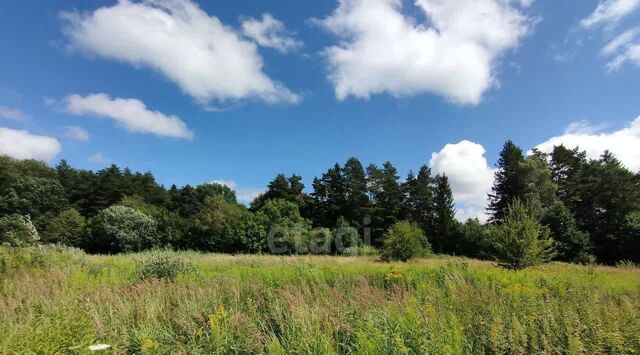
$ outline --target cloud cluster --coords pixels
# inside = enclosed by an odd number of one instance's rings
[[[61,15],[67,24],[64,31],[68,39],[70,48],[93,55],[130,64],[137,67],[147,67],[158,71],[175,83],[185,92],[203,104],[215,99],[221,101],[255,98],[272,103],[297,103],[300,98],[284,86],[268,77],[263,71],[263,61],[256,44],[242,37],[240,33],[222,23],[216,16],[210,16],[191,0],[149,0],[141,2],[119,0],[114,6],[99,8],[90,13],[66,12]]]
[[[20,122],[27,120],[28,116],[23,112],[21,110],[1,105],[0,106],[0,118],[3,118],[15,121]]]
[[[34,159],[49,162],[61,152],[61,146],[57,139],[45,136],[34,135],[25,130],[16,130],[0,127],[0,155],[7,155],[16,159]]]
[[[603,56],[609,58],[606,68],[608,72],[614,71],[620,69],[624,64],[630,63],[640,67],[640,27],[635,27],[626,30],[608,41],[599,53]],[[588,29],[604,26],[607,35],[615,29],[622,19],[628,16],[640,8],[640,0],[601,0],[594,11],[591,15],[581,20],[582,27]]]
[[[415,0],[415,12],[424,18],[409,15],[412,9],[404,9],[401,0],[340,0],[337,8],[329,17],[313,21],[339,38],[338,43],[323,50],[330,69],[329,79],[334,85],[337,98],[342,100],[351,95],[358,98],[369,98],[371,94],[386,93],[396,96],[405,96],[429,93],[440,95],[455,103],[464,104],[478,104],[485,92],[496,83],[495,69],[501,56],[518,46],[522,38],[532,30],[535,20],[524,14],[524,8],[532,1],[494,0]]]
[[[254,40],[259,45],[263,47],[272,48],[282,53],[286,53],[292,50],[298,49],[302,46],[302,42],[293,38],[289,32],[286,29],[283,23],[274,18],[270,13],[263,14],[262,19],[247,18],[242,21],[242,31],[245,36]]]
[[[449,179],[457,206],[457,219],[464,220],[471,218],[477,218],[484,222],[487,218],[485,211],[487,200],[487,195],[490,191],[494,180],[494,169],[489,166],[485,156],[486,149],[481,145],[467,140],[454,144],[448,144],[437,153],[433,153],[429,165],[434,173],[446,174]]]
[[[640,7],[640,0],[601,0],[594,11],[591,15],[581,20],[581,25],[586,28],[591,28],[600,25],[614,25],[622,19]]]
[[[247,204],[252,201],[261,194],[265,192],[265,188],[251,188],[239,187],[235,181],[221,180],[215,180],[210,183],[220,184],[226,186],[235,191],[238,201]]]
[[[552,151],[554,146],[563,145],[568,148],[572,149],[576,147],[586,151],[588,158],[594,159],[598,159],[606,149],[611,151],[625,166],[633,171],[640,171],[640,116],[623,128],[619,130],[611,132],[602,132],[598,127],[591,127],[584,124],[573,124],[562,135],[553,137],[535,147],[541,151],[549,153]]]
[[[601,51],[601,55],[609,57],[613,57],[607,64],[607,71],[614,71],[619,69],[626,63],[631,63],[640,66],[640,27],[636,27],[623,32],[612,40],[608,42],[606,46]]]
[[[127,99],[117,98],[113,99],[106,94],[102,93],[85,96],[75,95],[68,96],[64,101],[66,111],[71,114],[76,115],[93,115],[112,119],[131,132],[148,133],[163,137],[169,137],[192,140],[193,138],[193,132],[188,129],[186,124],[177,116],[169,116],[157,111],[150,111],[142,101],[135,99]]]

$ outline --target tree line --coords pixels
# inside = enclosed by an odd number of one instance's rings
[[[584,151],[557,146],[550,155],[535,151],[527,156],[509,140],[500,153],[493,189],[489,196],[489,223],[483,224],[475,218],[462,223],[455,219],[455,202],[447,175],[434,173],[425,165],[401,179],[392,163],[365,166],[355,157],[341,164],[337,163],[314,180],[308,193],[300,175],[278,174],[268,185],[268,189],[247,207],[239,203],[233,190],[220,184],[208,184],[165,187],[157,183],[152,174],[135,172],[114,165],[98,171],[75,169],[63,161],[53,168],[41,162],[0,157],[0,244],[56,243],[82,248],[91,253],[131,252],[161,247],[211,252],[242,253],[273,252],[268,236],[275,228],[295,236],[295,249],[291,240],[276,240],[284,252],[314,252],[319,240],[329,242],[321,252],[333,254],[357,250],[365,243],[383,249],[391,245],[400,248],[415,244],[438,253],[497,259],[516,267],[552,259],[565,261],[614,263],[623,260],[640,261],[640,174],[629,171],[610,152],[604,152],[600,159],[588,160]],[[417,235],[417,243],[406,235]]]

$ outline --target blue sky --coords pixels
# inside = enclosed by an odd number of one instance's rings
[[[492,168],[503,142],[510,138],[527,150],[537,146],[547,150],[554,144],[579,145],[593,156],[611,148],[631,169],[640,168],[640,68],[640,0],[460,0],[226,1],[157,0],[153,1],[4,1],[0,6],[0,152],[20,158],[38,158],[55,165],[62,158],[79,168],[98,169],[112,163],[154,173],[163,185],[225,181],[236,188],[245,199],[257,193],[277,172],[301,174],[307,184],[333,164],[356,155],[364,164],[392,161],[403,175],[425,164],[450,175],[458,203],[459,218],[482,215],[485,192],[491,182]]]

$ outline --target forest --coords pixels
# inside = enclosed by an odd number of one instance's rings
[[[558,146],[548,155],[535,150],[529,155],[509,140],[500,152],[493,189],[488,198],[489,222],[484,224],[473,218],[462,223],[455,219],[455,200],[446,175],[433,175],[426,164],[402,179],[391,162],[365,166],[356,158],[350,158],[342,165],[337,163],[314,180],[310,190],[305,189],[301,176],[279,174],[269,183],[266,191],[247,206],[238,203],[233,189],[216,183],[167,188],[157,183],[151,172],[139,173],[113,165],[98,171],[75,169],[62,160],[54,169],[41,162],[0,157],[0,242],[7,245],[58,244],[80,248],[90,253],[109,254],[164,248],[222,253],[252,253],[321,254],[361,254],[387,248],[419,250],[396,250],[396,255],[429,252],[500,261],[516,268],[551,260],[580,263],[614,264],[623,261],[640,262],[640,175],[625,168],[613,154],[605,151],[598,160],[587,159],[584,151]],[[275,229],[283,233],[269,244],[269,234]]]

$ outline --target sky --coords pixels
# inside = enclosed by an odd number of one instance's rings
[[[449,176],[457,204],[457,218],[482,218],[498,154],[505,141],[511,139],[526,152],[535,147],[548,152],[556,145],[578,146],[595,159],[607,148],[616,154],[630,170],[640,171],[640,0],[272,0],[201,1],[191,0],[46,0],[3,1],[0,7],[0,153],[21,159],[34,158],[55,165],[62,159],[79,168],[98,170],[113,163],[139,171],[151,171],[164,186],[221,182],[235,189],[241,202],[251,201],[277,173],[302,175],[307,185],[334,164],[355,156],[365,164],[391,161],[403,176],[425,164]]]

